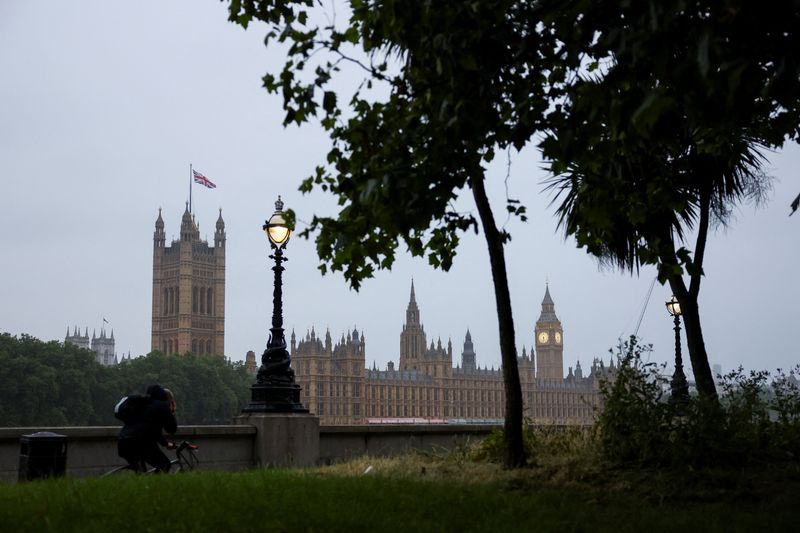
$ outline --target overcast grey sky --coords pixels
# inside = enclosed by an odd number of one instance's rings
[[[272,281],[267,242],[260,228],[279,195],[306,222],[315,213],[330,213],[332,200],[319,192],[303,197],[296,187],[324,157],[328,142],[319,127],[282,129],[280,100],[261,89],[261,76],[282,64],[280,55],[263,47],[264,28],[253,24],[247,32],[227,22],[226,5],[215,0],[118,2],[76,0],[71,2],[6,0],[0,3],[0,232],[0,331],[62,341],[68,325],[99,330],[104,316],[114,328],[118,353],[144,354],[150,350],[152,236],[159,207],[163,207],[167,237],[176,236],[188,191],[189,163],[217,184],[215,191],[195,186],[193,200],[201,235],[213,240],[214,221],[221,206],[227,229],[226,353],[232,359],[243,359],[247,350],[263,351],[270,317]],[[458,362],[466,329],[471,328],[479,365],[499,366],[498,333],[490,271],[482,236],[466,235],[451,273],[434,272],[424,260],[401,256],[392,272],[381,272],[358,293],[349,290],[340,275],[319,276],[313,242],[293,238],[287,250],[284,295],[285,325],[303,335],[314,325],[319,333],[329,327],[335,339],[354,327],[365,332],[368,365],[396,361],[412,276],[424,326],[430,338],[452,339]],[[800,286],[800,215],[788,218],[788,204],[800,190],[797,174],[800,150],[794,145],[770,157],[770,171],[777,178],[770,205],[760,210],[741,208],[732,227],[711,236],[699,305],[710,360],[727,370],[736,367],[776,369],[800,363],[797,339]],[[509,193],[528,206],[530,221],[507,223],[513,237],[507,255],[518,346],[530,346],[547,280],[565,331],[565,368],[601,355],[634,329],[655,270],[644,268],[639,278],[611,271],[599,271],[595,261],[557,231],[548,196],[541,194],[544,175],[535,149],[512,155]],[[674,349],[672,323],[663,306],[670,290],[656,284],[638,334],[654,346],[653,361],[671,361]],[[489,170],[490,190],[497,214],[504,210],[505,157]]]

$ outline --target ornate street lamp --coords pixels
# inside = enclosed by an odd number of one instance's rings
[[[682,363],[680,339],[680,323],[681,307],[677,299],[674,295],[665,304],[670,315],[674,317],[675,345],[675,368],[671,382],[671,401],[678,403],[686,403],[689,399],[688,384],[684,372]]]
[[[263,226],[274,253],[268,257],[275,260],[274,273],[274,284],[272,325],[266,349],[261,358],[261,365],[257,374],[257,382],[251,388],[251,403],[242,411],[247,412],[280,413],[288,412],[299,413],[309,413],[307,409],[300,403],[300,386],[295,383],[294,372],[291,368],[291,360],[286,345],[283,327],[282,304],[282,273],[285,269],[281,264],[287,260],[283,253],[291,235],[291,230],[283,211],[283,203],[279,197],[275,204],[275,212]]]

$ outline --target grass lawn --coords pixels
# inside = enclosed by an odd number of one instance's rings
[[[16,484],[0,484],[0,531],[11,531],[510,531],[794,531],[800,523],[800,484],[796,465],[769,472],[720,472],[667,474],[643,471],[623,472],[583,469],[578,476],[569,473],[569,465],[538,467],[508,473],[495,465],[428,456],[409,456],[393,460],[366,458],[342,465],[299,471],[261,470],[238,473],[201,472],[171,476],[122,476],[77,480],[68,478]]]

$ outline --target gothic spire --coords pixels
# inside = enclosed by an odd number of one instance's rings
[[[541,313],[539,318],[537,322],[557,322],[559,321],[555,313],[554,308],[554,303],[549,292],[549,284],[546,284],[546,289],[544,297],[541,306]]]
[[[549,283],[550,282],[546,283],[546,290],[542,303],[542,305],[554,305],[554,303],[550,295],[549,290]]]
[[[410,300],[407,308],[406,317],[406,326],[420,326],[419,309],[416,300],[414,282],[412,277]]]

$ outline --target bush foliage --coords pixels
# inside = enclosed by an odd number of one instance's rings
[[[583,462],[588,466],[600,462],[612,466],[653,467],[740,467],[787,461],[797,461],[800,457],[800,389],[796,378],[800,373],[800,367],[785,371],[780,369],[773,375],[765,371],[744,372],[741,368],[721,377],[719,403],[693,394],[685,404],[671,401],[669,377],[664,375],[664,367],[644,360],[651,346],[640,344],[637,338],[632,337],[617,348],[615,355],[619,362],[614,372],[600,383],[603,408],[596,412],[596,423],[592,428],[525,425],[524,442],[531,465],[545,466],[572,461]],[[502,431],[498,429],[468,452],[472,460],[501,463],[503,450]]]
[[[774,378],[766,371],[745,372],[741,368],[722,377],[719,403],[692,395],[686,403],[673,402],[670,398],[669,381],[655,364],[644,362],[641,356],[650,348],[639,344],[636,338],[632,337],[619,348],[620,364],[615,377],[601,384],[604,407],[598,416],[595,428],[598,444],[603,456],[612,462],[659,466],[742,466],[755,463],[797,459],[800,455],[800,392],[794,377],[800,368],[786,372],[779,369]]]
[[[18,337],[0,333],[0,426],[115,425],[119,423],[113,416],[113,406],[124,394],[143,393],[148,385],[158,383],[171,389],[177,397],[177,417],[180,424],[202,424],[229,423],[249,399],[249,387],[254,381],[240,362],[230,362],[220,358],[188,355],[176,357],[154,352],[143,357],[126,360],[114,367],[105,367],[97,363],[93,352],[56,341],[44,342],[26,335]]]

